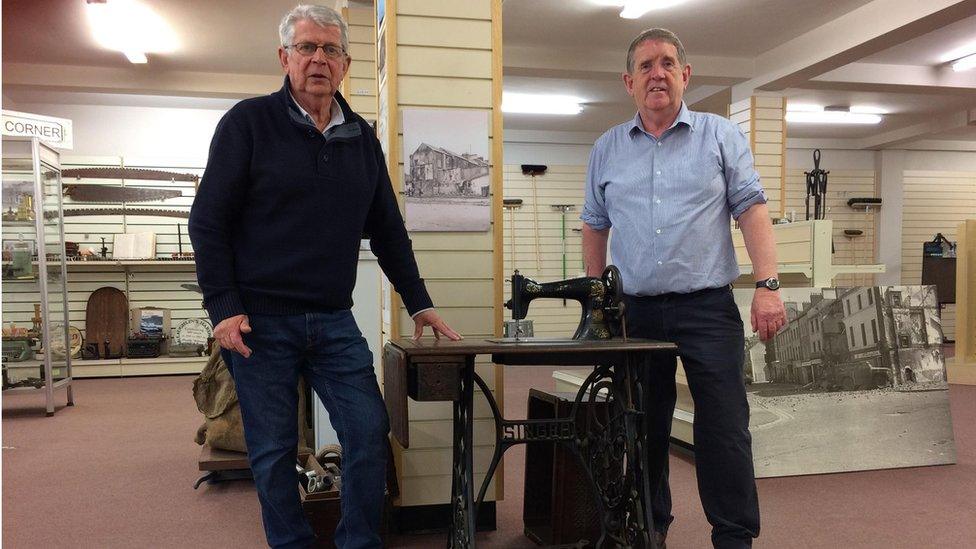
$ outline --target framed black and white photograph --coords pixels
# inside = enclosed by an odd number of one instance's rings
[[[409,231],[487,231],[490,225],[489,112],[480,110],[427,109],[403,109],[403,189],[405,196],[405,222]]]
[[[934,286],[879,286],[842,288],[781,288],[789,323],[772,340],[762,343],[748,325],[753,290],[734,290],[746,330],[744,375],[751,412],[754,463],[757,478],[956,463],[956,455],[950,414],[942,329]]]

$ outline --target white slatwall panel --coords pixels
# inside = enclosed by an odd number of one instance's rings
[[[518,198],[523,200],[522,206],[514,211],[505,210],[504,218],[504,272],[507,279],[516,268],[522,274],[539,282],[547,282],[564,278],[562,267],[561,213],[552,208],[552,204],[573,204],[574,209],[566,213],[566,279],[583,275],[581,233],[572,229],[579,229],[582,223],[579,219],[583,203],[586,166],[549,166],[545,174],[535,177],[523,175],[519,165],[506,165],[504,173],[506,199]],[[579,323],[581,308],[578,302],[571,300],[543,299],[537,299],[530,304],[528,318],[532,320],[535,335],[541,337],[571,337]],[[505,300],[510,299],[510,284],[505,284]],[[506,318],[511,318],[510,311],[506,310]]]
[[[922,246],[940,232],[950,240],[955,241],[958,224],[964,220],[976,218],[976,172],[923,171],[904,171],[904,181],[902,243],[902,284],[919,284],[921,280]],[[947,339],[955,339],[955,305],[948,305],[942,309],[943,330]]]
[[[833,220],[833,237],[834,251],[832,262],[840,265],[863,264],[875,264],[875,213],[852,209],[846,203],[851,197],[876,197],[875,184],[875,172],[871,170],[829,170],[826,202],[828,210],[827,219]],[[806,178],[802,170],[788,170],[787,175],[786,195],[784,203],[787,217],[793,211],[796,221],[805,220]],[[849,274],[837,276],[834,280],[834,286],[869,286],[874,284],[874,274]],[[863,235],[852,240],[843,235],[845,229],[858,229],[863,231]],[[811,197],[810,208],[812,217],[814,204]]]
[[[396,54],[395,73],[382,81],[379,90],[379,112],[399,113],[399,109],[413,107],[490,109],[492,105],[492,1],[466,2],[398,0],[387,4],[386,32],[390,32],[390,11],[395,11],[395,50],[388,49],[387,54]],[[493,232],[481,233],[412,232],[411,237],[420,270],[437,309],[454,328],[469,338],[494,336],[494,251]],[[397,463],[401,484],[400,504],[404,506],[443,504],[449,502],[451,487],[450,463],[453,450],[451,412],[448,406],[423,406],[410,402],[411,448],[399,450]],[[489,419],[491,414],[483,399],[476,397],[475,454],[477,458],[476,474],[484,471],[486,457],[493,448],[494,436]],[[398,185],[403,172],[402,120],[398,119],[389,147],[398,158],[397,173],[391,174]],[[394,314],[398,316],[399,337],[412,336],[413,322],[402,306]],[[496,379],[495,368],[485,358],[476,365],[479,374],[493,389]],[[390,77],[395,79],[395,97],[391,97]],[[496,169],[496,158],[490,158],[491,170]],[[390,325],[384,322],[384,332],[389,333]],[[385,131],[380,120],[381,140]],[[495,499],[491,490],[487,499]]]
[[[785,150],[784,145],[786,137],[783,119],[783,104],[781,98],[765,97],[753,97],[729,105],[730,120],[737,124],[749,140],[755,160],[755,165],[768,199],[768,208],[772,216],[779,216],[782,208],[782,187]]]
[[[347,22],[349,26],[349,45],[352,62],[347,79],[343,88],[343,94],[347,99],[352,109],[366,119],[372,121],[376,120],[377,114],[377,106],[376,99],[377,95],[376,76],[375,18],[373,9],[350,6],[347,12]]]

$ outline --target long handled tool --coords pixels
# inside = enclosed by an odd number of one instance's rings
[[[542,165],[537,165],[523,164],[521,167],[523,174],[530,176],[531,186],[533,197],[533,203],[532,205],[534,228],[536,267],[537,272],[541,273],[542,269],[539,236],[539,206],[536,176],[545,174],[548,166]]]
[[[503,200],[503,208],[509,212],[510,233],[510,263],[509,270],[514,271],[517,275],[516,256],[515,210],[521,209],[524,200],[516,198],[507,198]],[[518,340],[522,334],[532,335],[532,320],[516,319],[509,321],[505,321],[504,332],[505,337],[513,337]]]
[[[510,249],[510,269],[512,270],[516,269],[516,264],[515,245],[516,239],[515,232],[514,211],[522,207],[523,199],[503,199],[503,208],[509,212],[510,231],[509,232],[511,240]]]
[[[566,223],[566,212],[570,211],[576,206],[569,204],[554,204],[550,206],[561,213],[561,233],[562,255],[562,278],[563,280],[567,279],[567,246]],[[566,299],[563,299],[563,304],[566,305]]]

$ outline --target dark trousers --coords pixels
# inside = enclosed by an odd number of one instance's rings
[[[744,348],[743,324],[729,286],[684,294],[670,294],[648,297],[625,296],[628,336],[676,342],[695,405],[694,432],[695,458],[699,492],[706,517],[712,526],[712,540],[716,549],[750,547],[760,528],[758,498],[755,483],[749,426],[749,411],[743,378]],[[677,361],[673,358],[655,360],[647,375],[649,391],[649,461],[664,465],[664,475],[652,500],[652,511],[656,530],[665,532],[673,520],[667,470],[670,429],[676,398],[675,375]]]
[[[315,537],[301,509],[295,465],[297,460],[298,386],[299,376],[303,376],[319,396],[326,408],[343,450],[341,503],[342,515],[333,541],[339,549],[381,548],[379,532],[383,506],[386,476],[388,417],[372,366],[372,356],[350,310],[332,312],[281,316],[249,315],[252,333],[242,336],[253,352],[249,358],[224,350],[223,355],[230,365],[240,403],[248,455],[260,503],[268,545],[275,548],[303,548],[312,545]]]

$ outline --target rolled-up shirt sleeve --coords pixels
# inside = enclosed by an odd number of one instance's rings
[[[723,136],[719,140],[719,146],[722,152],[723,167],[726,183],[726,199],[732,217],[736,219],[753,205],[767,202],[767,198],[754,165],[754,159],[749,147],[748,139],[737,126],[730,126]]]
[[[594,230],[601,230],[609,228],[611,224],[606,208],[604,191],[606,183],[603,179],[604,161],[606,154],[604,139],[599,139],[593,147],[589,161],[586,179],[584,203],[580,218],[585,223]]]

